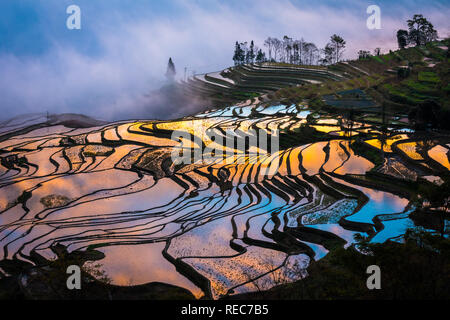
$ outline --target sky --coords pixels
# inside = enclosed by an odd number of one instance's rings
[[[184,112],[153,102],[159,99],[151,93],[164,83],[164,75],[169,57],[174,61],[179,79],[183,77],[185,67],[189,74],[218,71],[231,65],[235,41],[253,41],[260,47],[268,36],[281,38],[285,35],[298,39],[303,38],[323,48],[332,34],[339,34],[347,41],[347,47],[343,56],[347,59],[355,58],[358,49],[371,50],[380,46],[383,52],[396,48],[395,32],[400,28],[407,29],[406,20],[416,13],[421,13],[433,23],[441,37],[450,36],[450,0],[382,1],[345,1],[257,0],[0,0],[0,119],[36,112],[65,113],[80,113],[104,120],[113,120],[139,118],[153,119],[178,117]],[[81,30],[70,30],[66,27],[67,7],[75,4],[81,8]],[[381,8],[381,30],[370,30],[366,27],[367,7],[374,4]]]

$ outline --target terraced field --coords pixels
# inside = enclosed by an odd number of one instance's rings
[[[411,107],[431,100],[439,103],[450,111],[448,95],[448,49],[449,39],[430,43],[425,46],[409,48],[363,59],[341,62],[328,66],[293,65],[278,63],[267,63],[237,66],[221,71],[195,76],[180,84],[180,88],[188,95],[208,97],[215,105],[228,105],[249,99],[255,102],[273,102],[296,103],[307,99],[311,107],[318,109],[326,106],[330,109],[360,109],[364,106],[364,111],[378,113],[382,106],[386,114],[402,119],[411,112]],[[349,97],[346,93],[362,90],[363,94]],[[381,122],[376,116],[375,121]]]
[[[0,137],[0,266],[9,260],[18,260],[37,265],[46,260],[56,259],[57,247],[63,245],[71,252],[97,248],[106,255],[101,263],[114,284],[127,285],[158,281],[187,288],[197,296],[215,297],[268,288],[283,281],[293,281],[304,275],[301,270],[313,259],[319,259],[336,247],[352,245],[354,234],[366,235],[371,241],[380,242],[399,237],[414,223],[409,217],[415,206],[415,184],[439,183],[440,176],[449,170],[449,135],[443,135],[425,139],[399,126],[384,130],[371,121],[353,121],[343,117],[316,111],[305,104],[289,105],[253,104],[249,102],[172,121],[117,122],[83,129],[48,123],[44,117],[16,120],[4,127]],[[245,154],[233,144],[234,155],[208,163],[198,161],[188,165],[180,165],[171,161],[171,153],[180,146],[180,141],[169,138],[174,131],[185,132],[193,138],[189,143],[195,149],[214,144],[230,150],[230,144],[210,139],[210,132],[232,132],[236,137],[252,130],[269,132],[279,131],[280,150],[250,150]],[[1,278],[8,275],[0,268]]]
[[[180,84],[181,88],[187,95],[191,95],[196,97],[200,95],[212,100],[214,105],[221,105],[258,97],[262,94],[272,92],[282,88],[287,87],[308,84],[319,84],[325,81],[337,81],[345,79],[343,75],[329,70],[325,67],[311,66],[283,66],[276,63],[263,63],[265,64],[246,65],[238,66],[221,71],[201,75],[197,75]]]
[[[335,248],[353,245],[357,234],[367,237],[368,241],[400,240],[406,229],[422,223],[411,218],[417,207],[435,209],[418,191],[442,184],[450,170],[450,135],[439,127],[445,124],[445,111],[448,106],[448,41],[324,67],[271,64],[241,66],[196,77],[179,85],[187,95],[204,95],[218,105],[215,109],[176,120],[102,123],[82,116],[47,116],[38,114],[15,118],[0,125],[0,280],[19,267],[44,266],[48,261],[60,259],[64,252],[85,253],[95,249],[102,252],[100,264],[115,285],[134,285],[157,281],[187,288],[198,297],[217,298],[226,295],[265,289],[306,276],[305,268],[313,259],[318,260]],[[172,155],[191,148],[190,164],[174,163]],[[225,152],[209,161],[195,158],[207,148]],[[441,116],[431,120],[423,115],[436,106],[441,105]],[[424,228],[450,234],[447,219],[441,229],[426,223]],[[265,136],[278,139],[277,147],[263,145],[260,140]],[[253,144],[238,145],[245,135]],[[430,123],[439,129],[429,130]]]

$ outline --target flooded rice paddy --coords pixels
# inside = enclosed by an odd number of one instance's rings
[[[366,235],[372,242],[381,242],[401,236],[414,223],[407,217],[414,208],[407,192],[397,190],[386,180],[375,179],[377,174],[399,180],[418,180],[438,181],[440,173],[450,169],[448,141],[435,140],[423,142],[395,129],[384,133],[371,124],[354,122],[350,124],[340,117],[331,118],[300,106],[267,106],[243,105],[212,111],[175,121],[149,121],[113,123],[93,128],[73,129],[58,125],[25,130],[27,121],[34,125],[43,121],[37,114],[22,123],[1,128],[11,136],[0,141],[0,259],[16,259],[32,262],[36,254],[48,259],[56,259],[52,246],[62,243],[69,251],[95,248],[106,255],[100,262],[114,284],[133,285],[156,281],[168,283],[187,288],[198,297],[205,295],[214,299],[224,295],[270,288],[284,281],[293,281],[302,276],[302,269],[313,259],[320,259],[335,246],[348,246],[354,243],[354,234]],[[170,139],[170,133],[178,130],[203,139],[202,145],[218,144],[204,133],[212,129],[220,131],[279,130],[281,140],[301,141],[291,147],[248,160],[251,156],[243,155],[244,161],[225,159],[207,164],[200,162],[179,166],[170,162],[171,153],[178,142]],[[301,127],[307,125],[322,135],[321,141],[302,143]],[[382,160],[378,163],[355,148],[356,141]],[[260,175],[260,171],[276,162],[279,170],[270,175]]]

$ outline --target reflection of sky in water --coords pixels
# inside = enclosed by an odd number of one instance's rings
[[[329,252],[326,248],[321,245],[305,241],[300,241],[308,245],[313,250],[315,254],[314,259],[317,260],[321,259]]]
[[[366,190],[362,190],[370,199],[368,203],[355,214],[346,219],[350,221],[372,223],[373,217],[380,214],[399,213],[403,211],[408,203],[408,200],[386,192],[372,190],[364,188]]]
[[[251,111],[254,107],[254,105],[250,105],[248,106],[232,106],[221,109],[216,110],[208,113],[202,113],[195,116],[200,117],[230,117],[234,116],[233,111],[235,111],[236,115],[240,116],[241,117],[246,117],[250,116],[251,112]]]
[[[282,209],[286,204],[285,200],[273,194],[272,195],[272,201],[258,211],[261,213],[265,212],[267,213],[259,215],[249,221],[251,221],[250,228],[249,237],[254,237],[255,239],[259,239],[269,241],[271,240],[263,236],[261,232],[261,227],[262,229],[264,223],[268,220],[270,220],[265,227],[266,230],[270,232],[273,228],[273,223],[270,219],[270,212],[277,210]],[[281,218],[282,214],[277,215]],[[255,215],[255,212],[252,213]]]
[[[345,229],[338,224],[318,224],[314,225],[308,225],[308,227],[330,232],[338,236],[346,241],[347,241],[346,247],[353,243],[354,241],[354,235],[356,234],[360,234],[365,236],[368,234],[364,233],[356,232],[348,230]]]
[[[320,168],[324,162],[326,154],[323,149],[329,142],[319,142],[313,144],[301,151],[302,159],[302,165],[306,170],[308,175],[317,174]]]
[[[259,113],[269,115],[273,115],[279,112],[281,112],[285,113],[287,108],[285,105],[278,105],[274,106],[271,106],[267,107],[260,111],[258,109]]]
[[[20,228],[12,232],[12,229],[6,229],[5,232],[1,233],[0,236],[4,237],[7,233],[9,234],[7,238],[2,239],[2,244],[4,245],[9,242],[22,236],[23,232],[27,231],[25,230],[27,229],[20,229]],[[2,259],[7,258],[11,259],[14,253],[19,249],[22,244],[22,243],[17,241],[15,242],[9,243],[7,248],[8,250],[8,256],[6,257],[4,255],[4,250],[0,250],[0,260]]]
[[[441,145],[437,145],[428,151],[428,155],[433,159],[438,162],[443,166],[450,170],[450,163],[448,155],[449,150]]]
[[[217,294],[224,293],[232,286],[247,281],[246,276],[251,274],[256,276],[273,268],[272,263],[279,264],[285,254],[267,249],[243,244],[249,251],[245,254],[233,257],[238,253],[230,248],[229,241],[232,237],[231,221],[229,216],[198,227],[172,240],[169,253],[178,258],[191,256],[208,257],[215,257],[214,259],[188,258],[183,260],[189,263],[206,275],[212,282],[213,291]],[[272,240],[263,236],[260,230],[266,222],[265,230],[272,232],[273,224],[270,219],[270,213],[276,210],[283,210],[287,208],[285,200],[273,194],[271,199],[263,197],[262,202],[246,210],[244,206],[250,203],[248,196],[243,191],[242,202],[237,209],[240,214],[233,217],[238,230],[237,236],[242,237],[247,221],[250,227],[247,236],[251,238],[271,242]],[[231,213],[231,209],[239,202],[235,187],[221,211]],[[236,288],[234,292],[245,292],[254,287],[245,285]],[[320,256],[325,254],[323,247]],[[322,247],[318,246],[316,250],[320,251]],[[305,260],[303,256],[296,258]],[[206,193],[200,196],[205,197]],[[254,255],[258,252],[257,257]]]
[[[272,251],[266,248],[244,245],[249,251],[241,256],[231,257],[238,253],[229,246],[232,238],[231,214],[236,222],[237,238],[242,238],[248,222],[247,237],[273,243],[261,231],[263,227],[269,234],[275,227],[270,215],[276,211],[282,223],[278,229],[283,230],[283,215],[289,210],[298,209],[303,203],[293,204],[271,192],[269,198],[253,183],[254,191],[262,196],[260,204],[254,192],[250,197],[243,187],[250,170],[243,165],[229,169],[232,177],[237,168],[237,176],[244,178],[239,185],[235,176],[234,189],[221,193],[217,185],[199,192],[197,196],[183,200],[176,198],[185,190],[170,178],[162,178],[152,187],[153,179],[136,182],[132,189],[125,188],[120,195],[114,191],[101,191],[106,185],[109,189],[122,187],[140,179],[135,172],[111,169],[122,156],[116,148],[116,160],[104,166],[110,170],[61,177],[43,184],[33,192],[33,197],[27,203],[33,208],[29,215],[33,215],[42,209],[39,198],[51,194],[63,195],[72,199],[85,195],[84,200],[92,200],[101,196],[110,197],[71,207],[55,209],[53,214],[42,221],[47,223],[49,219],[66,218],[75,225],[60,229],[40,240],[46,240],[56,236],[69,238],[83,232],[92,232],[88,235],[102,235],[101,227],[85,225],[76,226],[76,222],[82,218],[90,218],[92,223],[100,219],[113,219],[110,226],[103,227],[113,233],[124,227],[130,239],[148,240],[152,237],[165,237],[183,229],[186,233],[172,240],[169,253],[177,258],[196,256],[202,258],[187,258],[191,265],[196,266],[213,280],[224,282],[228,286],[242,284],[244,271],[254,276],[269,270],[273,261],[277,266],[285,257],[285,253]],[[101,262],[115,284],[124,285],[160,281],[184,287],[199,295],[201,290],[176,271],[175,267],[161,255],[165,241],[155,243],[104,247],[100,249],[107,255]],[[403,211],[409,201],[392,194],[358,186],[336,179],[336,181],[361,190],[369,197],[369,202],[347,220],[370,223],[375,215],[398,213]],[[319,142],[306,146],[295,148],[290,155],[291,174],[299,174],[298,153],[302,150],[303,165],[309,174],[317,174],[325,159],[323,148],[328,142]],[[381,242],[404,233],[412,221],[405,219],[383,221],[385,228],[373,238],[372,242]],[[374,166],[368,160],[355,156],[350,149],[351,156],[337,172],[342,174],[349,173],[362,174]],[[330,141],[330,157],[324,167],[326,171],[332,171],[343,163],[348,157],[339,145],[340,140]],[[30,240],[48,231],[41,224],[27,236],[22,235],[26,228],[16,230],[4,242],[17,239],[9,248],[14,253],[24,241]],[[334,223],[307,226],[336,234],[347,242],[347,246],[354,242],[355,232],[347,230]],[[255,105],[242,107],[233,106],[202,115],[206,117],[218,116],[233,117],[233,109],[238,116],[249,116]],[[161,129],[181,128],[200,132],[206,122],[218,122],[204,119],[197,122],[160,123]],[[296,111],[296,106],[277,105],[264,108],[258,106],[257,111],[267,115]],[[16,191],[13,187],[7,194],[0,195],[0,204],[4,205],[17,197],[28,183],[24,181]],[[315,260],[324,257],[328,252],[322,245],[306,242],[316,253]],[[48,151],[33,156],[38,163],[49,156]],[[136,136],[137,141],[149,141],[149,137],[144,137],[126,132],[128,138]],[[287,165],[283,162],[278,173],[284,176],[288,174]],[[14,217],[22,213],[23,209],[18,207],[8,212]],[[311,112],[305,109],[296,115],[303,119]],[[12,217],[2,214],[0,218],[1,223]],[[76,246],[87,245],[90,240],[77,242]],[[258,123],[263,127],[273,120]],[[109,240],[99,238],[97,243],[104,243]],[[161,143],[156,139],[151,138],[151,143]],[[166,228],[159,230],[160,224],[166,224]],[[120,129],[125,132],[128,127],[124,125]],[[69,246],[71,240],[61,242]],[[44,171],[52,168],[41,166]],[[95,140],[101,137],[97,131]],[[137,220],[126,220],[130,216]],[[252,172],[252,182],[256,173]],[[208,184],[205,178],[204,185]],[[162,212],[166,214],[158,216]]]
[[[408,218],[398,219],[387,221],[383,221],[384,229],[375,235],[371,240],[371,242],[380,243],[384,242],[390,238],[405,234],[406,230],[414,226],[413,221]]]
[[[298,113],[297,112],[297,117],[300,118],[304,119],[305,118],[310,114],[311,114],[311,111],[307,110],[303,110],[305,111],[302,111]]]
[[[409,202],[408,200],[387,192],[379,191],[351,184],[341,179],[335,178],[336,181],[343,184],[357,189],[363,192],[367,196],[369,197],[369,201],[358,212],[353,215],[346,218],[346,220],[358,222],[373,223],[373,217],[380,214],[388,214],[399,213],[403,212],[405,208]]]
[[[104,252],[106,257],[98,262],[102,264],[107,275],[111,278],[113,283],[119,285],[136,285],[151,282],[163,282],[183,287],[189,290],[198,297],[202,294],[201,290],[193,284],[186,278],[177,272],[174,266],[163,257],[161,253],[165,246],[165,242],[156,243],[137,245],[114,246],[99,249]]]
[[[263,277],[259,278],[254,282],[237,287],[234,291],[242,293],[243,292],[249,292],[259,290],[266,290],[271,288],[280,282],[287,281],[295,281],[299,280],[302,274],[301,269],[305,269],[308,265],[310,261],[309,257],[303,253],[298,255],[293,255],[288,257],[286,262],[284,266],[278,269],[272,273],[264,275]]]
[[[267,197],[263,197],[258,205],[249,209],[248,213],[234,217],[236,222],[238,231],[238,236],[242,236],[243,232],[246,227],[246,222],[249,218],[250,226],[248,231],[247,236],[254,239],[265,240],[263,241],[274,242],[270,239],[261,234],[261,229],[266,222],[270,219],[270,213],[276,210],[280,210],[286,205],[286,201],[272,193],[272,200]],[[266,231],[271,231],[273,225],[273,221],[269,221],[265,227]],[[234,200],[237,201],[237,198]],[[278,216],[282,216],[281,214]]]
[[[103,215],[112,213],[127,212],[143,210],[162,205],[177,197],[183,190],[176,183],[169,179],[164,178],[159,180],[158,185],[149,189],[116,197],[102,199],[95,201],[81,204],[75,207],[59,210],[52,214],[51,217],[58,216],[58,218],[71,218],[80,216],[97,215],[100,211]]]
[[[348,142],[344,140],[332,140],[329,144],[329,156],[328,160],[323,167],[325,171],[330,172],[334,171],[339,174],[363,174],[375,166],[369,161],[362,157],[355,155],[352,149],[348,147]],[[341,145],[350,153],[350,158],[344,150]]]
[[[255,246],[248,246],[245,253],[231,257],[218,257],[214,259],[200,258],[190,258],[182,260],[188,263],[211,280],[211,285],[213,297],[217,298],[219,295],[224,294],[231,288],[235,286],[239,286],[234,292],[245,292],[244,288],[240,285],[249,280],[266,273],[281,265],[286,257],[286,253]]]
[[[250,115],[251,113],[251,111],[254,106],[252,105],[250,106],[240,107],[236,106],[230,107],[229,110],[225,111],[222,115],[222,116],[226,116],[230,117],[233,116],[233,110],[238,116],[245,117],[246,117]]]
[[[222,114],[221,112],[220,116],[230,117],[233,116],[233,110],[237,110],[236,111],[237,114],[239,110],[239,107],[237,106],[231,106],[233,107],[228,107],[222,110]]]
[[[168,252],[175,257],[198,256],[228,256],[235,255],[237,252],[229,246],[233,231],[230,217],[224,218],[209,222],[203,225],[189,231],[180,236],[173,238],[170,246]]]

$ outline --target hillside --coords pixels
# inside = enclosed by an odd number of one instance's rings
[[[313,270],[349,274],[371,259],[347,250],[358,245],[357,236],[376,248],[382,243],[383,261],[398,264],[388,256],[399,249],[407,258],[410,248],[421,257],[424,250],[406,247],[406,253],[391,242],[402,242],[409,228],[422,228],[440,238],[449,237],[450,135],[442,129],[448,104],[448,41],[433,43],[423,48],[412,48],[366,59],[340,63],[327,67],[303,67],[278,64],[243,66],[193,79],[180,87],[225,102],[247,94],[246,100],[178,119],[168,120],[132,120],[109,123],[98,122],[76,115],[48,117],[38,114],[5,122],[0,137],[0,212],[3,223],[0,230],[0,296],[14,290],[20,296],[32,298],[43,294],[41,283],[50,290],[48,275],[79,259],[100,262],[99,270],[86,268],[86,274],[99,274],[108,281],[108,290],[119,297],[136,294],[153,297],[163,290],[174,296],[217,298],[273,288],[282,282],[296,282],[309,264]],[[279,150],[261,146],[261,133],[273,134],[273,130],[279,130]],[[316,281],[306,285],[323,298],[343,297],[338,294],[316,291]],[[187,149],[188,163],[174,161],[172,154]],[[209,156],[205,147],[214,147],[214,159],[195,159],[196,154]],[[63,296],[68,293],[62,281],[51,296]],[[430,251],[424,253],[437,263],[446,262]],[[357,265],[339,266],[348,259],[353,259]],[[447,270],[438,266],[432,270],[436,273]],[[174,293],[158,282],[169,283]],[[428,262],[419,259],[417,269]],[[116,286],[130,286],[131,292]],[[439,289],[431,283],[430,290]]]
[[[371,120],[381,122],[380,112],[399,119],[409,117],[414,124],[421,125],[425,122],[438,122],[434,125],[445,125],[450,122],[449,81],[449,62],[448,52],[449,40],[430,42],[425,46],[413,47],[363,59],[342,62],[328,66],[303,66],[278,63],[253,64],[234,67],[218,72],[198,75],[180,84],[186,94],[206,97],[212,100],[215,105],[224,105],[248,99],[268,103],[284,102],[297,104],[307,100],[312,108],[343,109],[352,109],[376,114]],[[422,114],[421,104],[435,105],[434,114]],[[350,90],[363,90],[361,95],[356,95]],[[363,100],[369,100],[374,103],[360,102]]]

